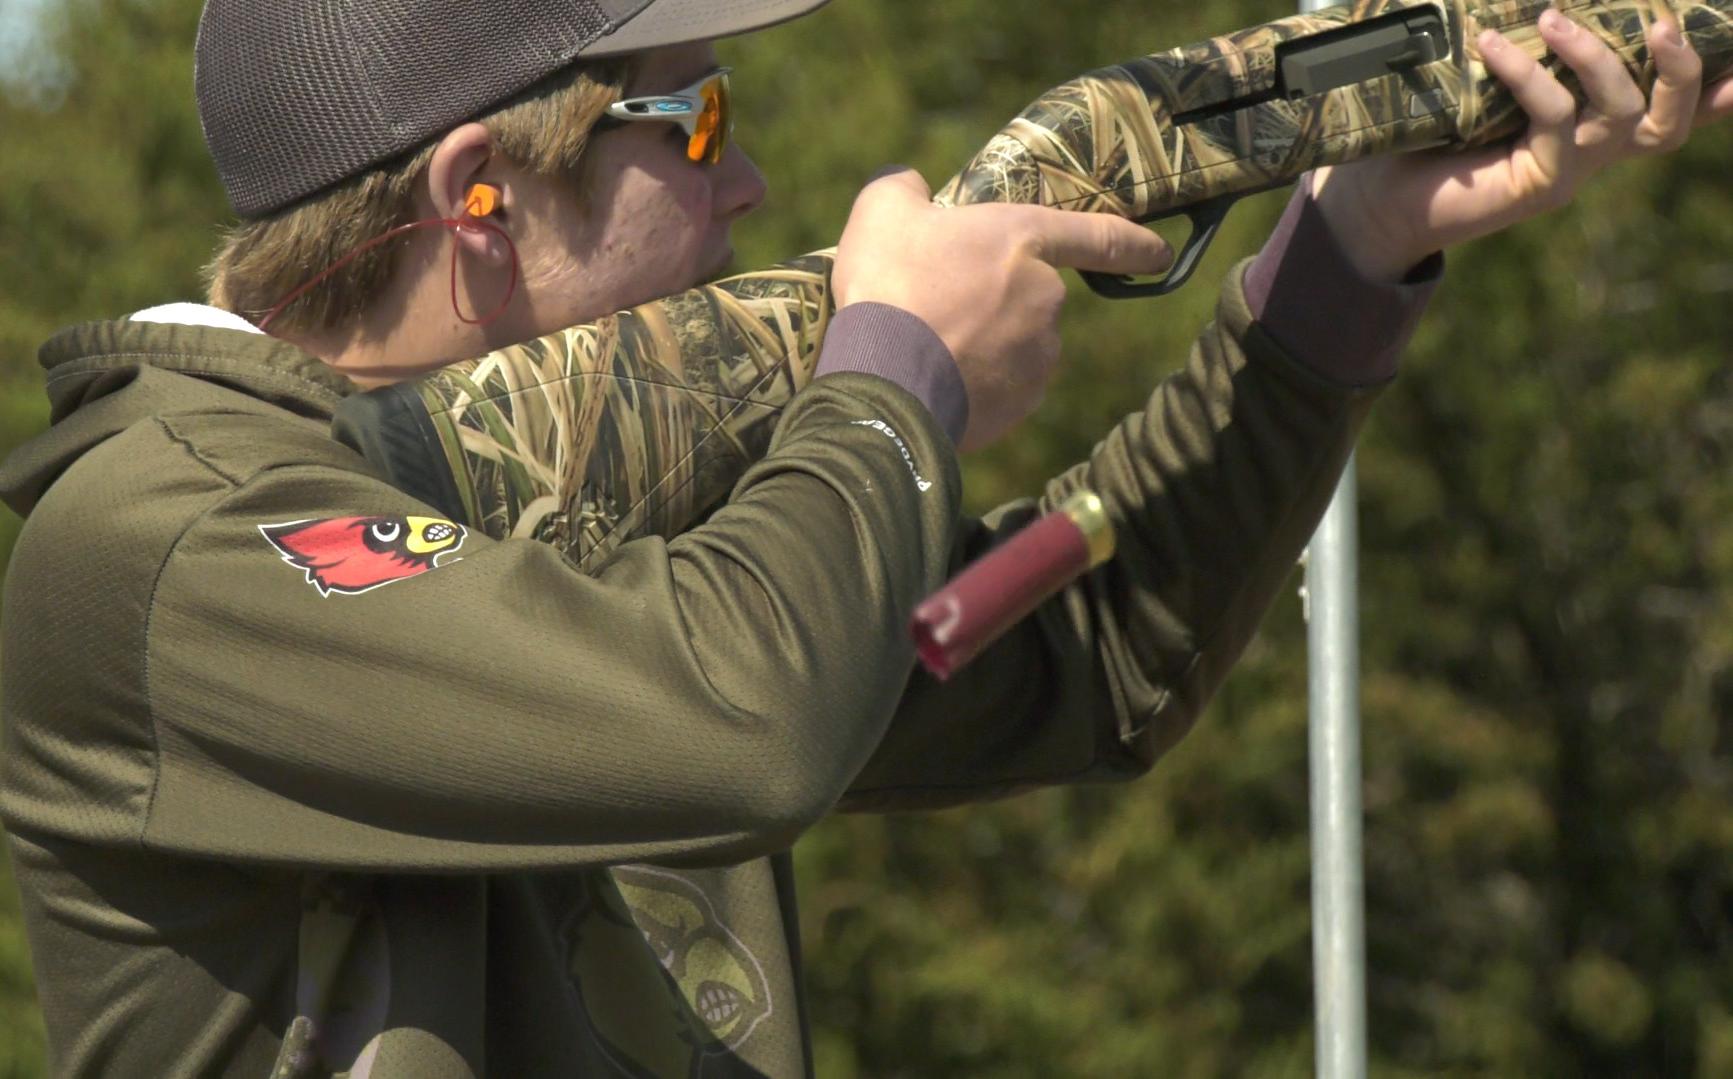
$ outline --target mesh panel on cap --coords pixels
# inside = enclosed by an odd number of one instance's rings
[[[264,216],[423,143],[516,94],[572,60],[719,37],[773,24],[820,7],[827,0],[207,0],[195,53],[195,85],[205,137],[234,210],[244,218]]]
[[[235,212],[243,217],[262,216],[403,152],[520,91],[571,60],[611,25],[593,0],[207,0],[196,50],[195,83],[206,140]]]
[[[201,23],[195,62],[195,84],[207,143],[234,208],[244,217],[293,200],[317,176],[364,159],[378,123],[362,105],[366,98],[353,66],[330,60],[328,43],[344,38],[337,4],[259,4],[246,0],[209,0]]]
[[[518,0],[477,3],[473,0],[351,0],[357,48],[370,85],[401,149],[407,149],[442,126],[462,120],[528,86],[564,64],[609,27],[594,3],[575,0]]]

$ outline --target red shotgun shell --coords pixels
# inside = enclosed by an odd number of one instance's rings
[[[1082,489],[1069,496],[1059,507],[1014,534],[1010,539],[963,570],[957,577],[916,606],[910,627],[920,661],[937,678],[943,681],[1048,598],[1084,573],[1112,557],[1115,536],[1099,496]]]

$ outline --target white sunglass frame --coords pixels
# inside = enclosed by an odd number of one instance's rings
[[[688,86],[671,93],[627,98],[609,105],[606,111],[606,116],[619,121],[649,121],[678,123],[689,139],[696,134],[698,117],[702,114],[704,103],[702,88],[713,80],[727,77],[733,68],[722,66],[711,70]]]

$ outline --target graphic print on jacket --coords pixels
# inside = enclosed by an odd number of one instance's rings
[[[257,527],[286,563],[306,572],[306,581],[327,597],[334,592],[351,596],[440,567],[442,557],[460,549],[467,535],[465,528],[447,520],[414,516],[369,516],[302,520]]]
[[[719,916],[708,894],[684,874],[647,866],[616,866],[610,871],[613,887],[596,888],[568,927],[570,971],[600,1047],[613,1063],[629,1074],[682,1075],[731,1074],[730,1058],[774,1012],[770,988],[759,959]],[[644,969],[641,958],[646,946],[655,956],[669,1008],[644,1009],[648,985],[629,997],[619,992],[622,979]],[[618,1002],[624,997],[635,1002],[623,1008]]]

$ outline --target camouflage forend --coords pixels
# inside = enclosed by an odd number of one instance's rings
[[[1029,202],[1148,220],[1226,195],[1245,195],[1285,185],[1312,168],[1381,154],[1431,147],[1467,147],[1497,140],[1521,130],[1522,113],[1507,89],[1485,70],[1474,42],[1483,28],[1494,28],[1547,65],[1582,100],[1574,75],[1548,52],[1536,23],[1549,0],[1423,3],[1371,1],[1298,15],[1085,74],[1048,92],[1002,130],[937,196],[948,203]],[[1646,91],[1656,74],[1645,41],[1647,26],[1659,16],[1673,14],[1704,61],[1706,82],[1733,68],[1733,0],[1669,5],[1665,0],[1560,0],[1555,6],[1602,37]],[[1302,96],[1293,64],[1314,42],[1351,39],[1359,31],[1370,58],[1384,73]],[[1399,49],[1377,50],[1372,31],[1426,13],[1437,17],[1436,59],[1393,69],[1383,62]]]
[[[593,568],[620,542],[641,535],[673,536],[723,499],[746,468],[764,453],[783,404],[811,379],[831,310],[827,281],[832,253],[822,251],[760,273],[742,275],[444,369],[432,377],[351,398],[340,408],[338,431],[391,477],[418,476],[412,490],[489,535],[525,537],[557,544],[582,568]],[[1045,94],[1000,132],[936,197],[941,202],[1029,201],[1146,220],[1210,200],[1280,187],[1316,166],[1425,147],[1469,147],[1520,129],[1521,111],[1480,62],[1472,43],[1482,27],[1494,27],[1554,68],[1536,27],[1544,0],[1431,4],[1376,1],[1295,16],[1086,74]],[[1656,16],[1673,13],[1704,60],[1706,79],[1733,69],[1733,0],[1675,5],[1629,1],[1564,3],[1557,6],[1607,39],[1646,88],[1655,76],[1643,35]]]

